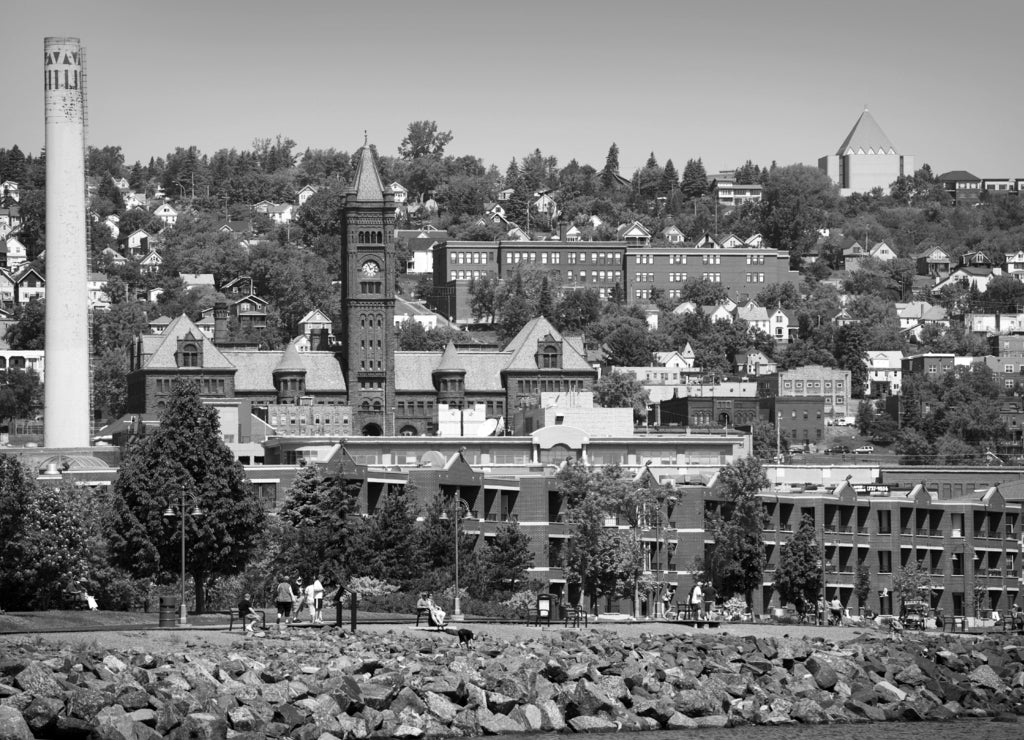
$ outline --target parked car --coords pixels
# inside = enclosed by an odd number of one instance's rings
[[[874,453],[875,449],[872,445],[864,445],[853,450],[855,454],[870,454]]]
[[[830,447],[826,450],[826,454],[835,455],[844,454],[848,454],[851,452],[851,448],[846,445],[839,445]]]

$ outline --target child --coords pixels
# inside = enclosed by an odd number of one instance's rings
[[[259,637],[263,637],[265,633],[256,631],[256,627],[260,620],[259,614],[252,608],[251,601],[251,594],[245,593],[242,599],[238,604],[238,611],[239,617],[244,625],[244,637],[248,637],[251,634]]]

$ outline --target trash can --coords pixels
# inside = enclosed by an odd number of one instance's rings
[[[180,602],[177,596],[161,596],[159,600],[159,628],[176,626],[178,619],[179,606]]]

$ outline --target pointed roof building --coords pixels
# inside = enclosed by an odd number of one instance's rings
[[[899,152],[866,107],[835,153],[820,158],[817,165],[840,187],[840,194],[845,197],[854,193],[868,193],[877,188],[888,194],[893,182],[900,177],[914,175],[914,160],[912,156]]]
[[[384,187],[377,168],[373,152],[369,146],[364,144],[359,151],[359,158],[353,184],[349,190],[355,197],[357,201],[369,202],[384,201]]]

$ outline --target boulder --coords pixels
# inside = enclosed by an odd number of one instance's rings
[[[15,686],[21,690],[31,694],[36,697],[43,696],[47,697],[62,698],[64,693],[64,689],[51,670],[40,662],[32,661],[14,676]]]
[[[20,712],[12,707],[3,705],[0,705],[0,740],[33,740],[34,736],[32,731]]]
[[[569,727],[576,732],[615,732],[620,729],[620,725],[610,720],[595,716],[587,715],[583,715],[571,718],[568,722]]]

